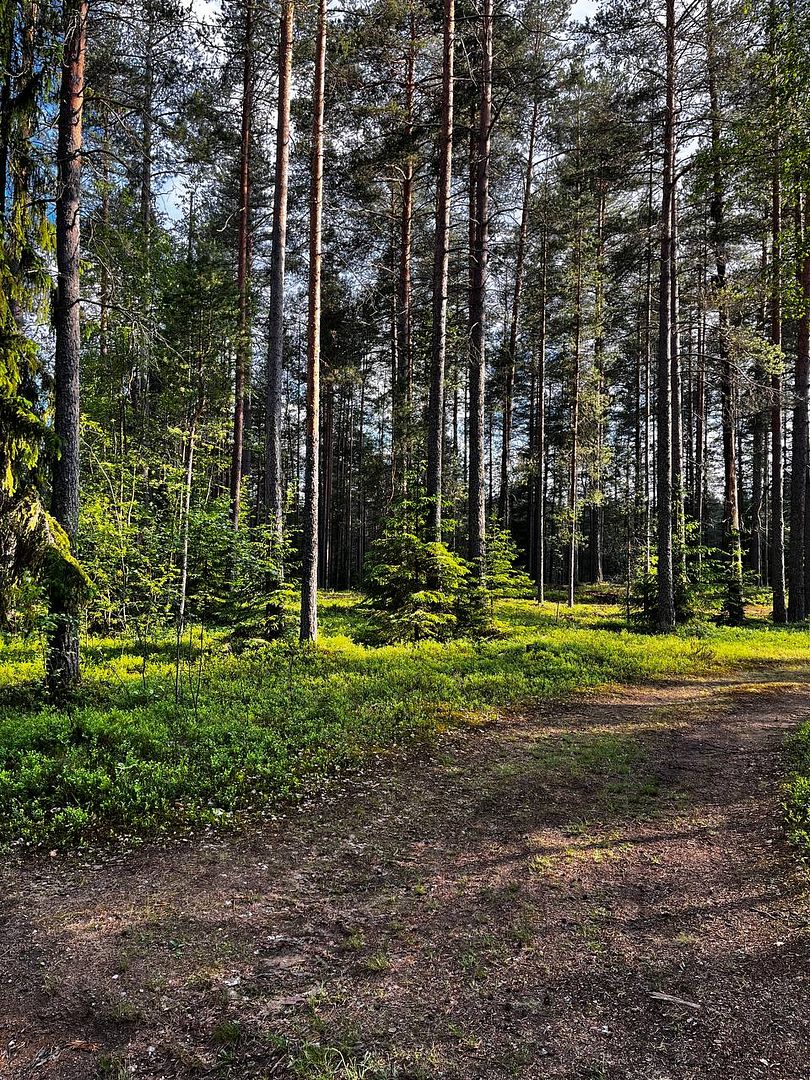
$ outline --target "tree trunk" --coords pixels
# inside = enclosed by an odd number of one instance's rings
[[[469,319],[470,329],[468,530],[469,557],[478,576],[484,576],[486,529],[486,489],[484,396],[486,364],[485,357],[490,154],[492,117],[493,0],[483,0],[482,27],[481,88],[475,155],[474,215],[472,231]]]
[[[698,526],[698,544],[703,544],[705,473],[706,393],[706,361],[705,352],[706,318],[702,299],[698,313],[697,340],[697,362],[695,420],[695,468],[694,513]]]
[[[764,557],[766,540],[765,517],[765,493],[767,481],[767,456],[765,451],[767,428],[767,414],[765,408],[758,402],[752,421],[751,465],[752,469],[750,515],[750,539],[747,552],[747,563],[759,586],[768,583]],[[767,372],[758,356],[754,361],[752,375],[757,391],[767,384]],[[762,282],[768,282],[768,239],[763,235],[761,243],[760,269]],[[762,293],[759,321],[763,333],[767,333],[768,318],[766,293]]]
[[[790,528],[788,621],[801,622],[808,616],[805,592],[805,570],[807,478],[809,459],[808,434],[808,398],[810,391],[810,252],[799,256],[797,275],[802,307],[797,329],[792,445]],[[801,250],[806,238],[810,208],[810,197],[799,194],[797,209],[797,236]]]
[[[441,126],[439,144],[439,164],[437,187],[433,275],[431,367],[428,410],[426,495],[428,504],[427,533],[431,539],[438,542],[442,540],[442,496],[444,433],[444,409],[450,238],[451,230],[452,148],[454,100],[455,0],[444,0]]]
[[[393,373],[393,440],[394,490],[399,494],[406,494],[410,464],[411,413],[413,370],[412,256],[413,252],[414,164],[413,146],[414,124],[414,79],[416,44],[416,17],[412,2],[410,16],[410,37],[405,69],[405,133],[407,148],[402,170],[399,263],[396,318],[397,358]]]
[[[582,278],[583,244],[580,201],[581,195],[578,188],[577,195],[577,220],[574,319],[574,333],[571,386],[571,447],[569,465],[568,505],[569,525],[567,579],[568,591],[567,602],[569,609],[574,607],[577,575],[577,530],[579,510],[578,496],[580,381],[582,321]]]
[[[771,383],[772,399],[770,420],[771,452],[771,580],[773,595],[772,621],[778,625],[786,624],[787,618],[785,570],[784,485],[783,412],[783,378],[781,370],[773,372]],[[769,38],[769,49],[772,68],[772,101],[774,117],[773,154],[771,185],[771,271],[770,294],[770,339],[772,344],[781,349],[782,339],[781,273],[782,257],[781,245],[782,211],[781,179],[780,174],[781,142],[776,120],[778,108],[778,74],[776,70],[778,14],[775,0],[771,0]]]
[[[652,419],[652,371],[653,361],[652,338],[653,270],[653,238],[651,230],[653,219],[654,159],[654,120],[651,120],[650,141],[651,151],[649,161],[647,203],[645,306],[644,404],[644,482],[643,487],[644,509],[644,573],[649,578],[652,564]]]
[[[33,267],[33,251],[24,230],[30,227],[31,212],[33,207],[31,185],[34,168],[33,139],[33,109],[23,108],[19,115],[13,145],[8,148],[14,157],[10,216],[23,224],[23,235],[15,235],[15,230],[10,230],[4,238],[9,254],[10,270],[25,290],[28,276]],[[25,0],[21,9],[21,52],[19,70],[13,77],[17,100],[32,98],[36,95],[35,50],[37,30],[41,17],[39,0]],[[10,309],[20,332],[25,333],[23,306],[17,296],[9,298]],[[3,119],[10,124],[13,108],[12,104]]]
[[[0,15],[0,63],[2,67],[2,86],[0,86],[0,227],[5,231],[7,212],[7,194],[12,108],[12,62],[17,6],[12,3],[6,3]]]
[[[671,462],[673,513],[673,573],[676,619],[678,615],[678,600],[685,598],[687,584],[685,494],[683,460],[684,456],[681,357],[679,231],[677,192],[673,192],[672,211],[672,235],[670,274],[670,328],[671,344],[670,367],[671,402]]]
[[[503,426],[500,473],[499,514],[502,524],[508,527],[510,512],[510,470],[514,388],[516,369],[517,340],[524,275],[525,252],[528,232],[533,176],[535,144],[539,113],[539,102],[534,100],[529,132],[529,141],[524,184],[523,199],[516,257],[515,276],[504,377]]]
[[[536,385],[536,405],[534,463],[535,477],[534,525],[535,567],[538,603],[544,603],[545,597],[545,505],[546,493],[544,463],[545,455],[546,324],[546,303],[548,260],[548,239],[547,228],[544,224],[543,230],[541,256],[539,331]]]
[[[250,361],[250,320],[249,315],[250,261],[251,135],[253,67],[253,25],[254,15],[253,0],[246,0],[245,15],[240,156],[240,191],[237,266],[238,318],[239,322],[235,370],[233,434],[230,478],[231,522],[235,530],[239,529],[240,522],[246,400],[246,384]]]
[[[73,545],[76,539],[79,513],[80,360],[81,356],[80,299],[80,208],[83,106],[84,102],[87,14],[88,0],[67,0],[64,10],[65,28],[58,119],[57,148],[56,255],[58,277],[54,322],[56,342],[54,380],[55,413],[54,430],[59,442],[59,452],[53,472],[52,512]],[[61,693],[73,687],[79,680],[79,604],[74,591],[62,580],[55,580],[50,586],[50,610],[52,622],[47,660],[47,678],[52,691]]]
[[[177,632],[178,642],[183,633],[186,618],[189,553],[190,513],[195,451],[198,424],[202,413],[204,404],[202,400],[197,405],[189,426],[186,453],[186,466],[181,509],[181,531],[182,539],[177,624]]]
[[[271,290],[269,320],[267,372],[265,486],[267,517],[276,554],[280,551],[283,534],[282,450],[281,441],[283,388],[284,294],[288,201],[291,84],[294,8],[294,0],[283,0],[280,22],[280,34],[278,58],[278,106],[270,281]]]
[[[153,114],[154,75],[155,12],[151,1],[145,4],[146,34],[144,65],[143,103],[141,113],[142,136],[141,157],[140,213],[143,232],[148,244],[152,221],[152,181],[153,159]]]
[[[302,590],[300,627],[301,642],[316,642],[318,631],[317,608],[319,517],[320,387],[321,268],[322,264],[323,156],[327,16],[325,0],[319,0],[317,21],[311,155],[308,327],[307,344],[306,459],[305,464]]]
[[[320,588],[331,588],[333,583],[332,533],[333,527],[333,491],[335,460],[335,406],[336,386],[334,380],[328,378],[321,392],[321,410],[322,416],[320,446],[319,509],[319,544],[318,579]]]
[[[721,119],[717,78],[716,29],[714,21],[712,0],[708,0],[706,9],[707,27],[707,59],[711,121],[712,195],[710,209],[716,265],[716,289],[718,304],[718,348],[720,363],[721,420],[724,468],[724,505],[723,526],[725,554],[728,561],[725,609],[731,625],[741,625],[744,620],[743,574],[739,508],[736,433],[736,373],[733,359],[730,355],[728,301],[726,286],[727,261],[726,250],[725,199],[720,140],[721,136]]]
[[[595,257],[595,312],[594,367],[596,406],[596,437],[595,458],[591,490],[590,527],[589,540],[591,581],[596,584],[602,583],[604,578],[603,560],[604,548],[603,528],[604,522],[603,498],[604,494],[603,458],[605,434],[604,408],[605,382],[604,270],[605,197],[600,183],[600,189],[597,198],[597,239]]]
[[[656,408],[657,448],[657,607],[658,628],[663,631],[671,630],[675,622],[673,548],[672,408],[671,377],[671,305],[675,187],[676,51],[675,0],[666,0],[666,103],[664,112],[660,271],[659,280],[659,333],[657,367],[657,404]]]
[[[765,449],[766,425],[766,416],[760,408],[753,419],[752,446],[752,459],[751,530],[749,552],[749,565],[759,586],[764,583],[765,576],[763,563],[764,535]],[[756,383],[761,386],[764,381],[764,373],[758,364],[754,373]]]

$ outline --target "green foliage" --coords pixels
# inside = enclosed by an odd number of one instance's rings
[[[71,552],[69,540],[63,529],[45,509],[40,497],[40,466],[44,451],[58,452],[51,432],[36,405],[39,360],[36,348],[19,329],[18,318],[30,296],[23,291],[13,275],[4,246],[0,252],[0,628],[30,623],[30,609],[26,610],[24,601],[31,600],[30,576],[38,576],[59,589],[86,595],[87,577]]]
[[[139,472],[138,461],[126,460],[119,463],[96,461],[94,471],[87,479],[80,514],[79,544],[85,566],[94,585],[88,606],[88,624],[92,630],[109,633],[124,630],[134,624],[149,632],[153,626],[166,624],[171,617],[177,582],[177,566],[173,555],[177,545],[177,530],[165,505],[149,506],[137,499],[133,479]],[[120,498],[121,491],[128,491],[128,498]],[[87,432],[87,442],[91,440],[93,432]]]
[[[792,741],[793,771],[784,787],[783,802],[790,838],[799,848],[804,856],[810,860],[810,723],[804,723]]]
[[[369,553],[365,576],[365,587],[368,603],[382,640],[389,642],[412,642],[426,639],[445,640],[452,636],[458,628],[458,607],[470,574],[465,564],[442,543],[422,541],[416,534],[392,528],[373,544]]]
[[[493,598],[525,598],[533,595],[534,587],[526,572],[519,566],[519,552],[510,531],[501,527],[497,517],[493,516],[488,527],[485,566],[485,576],[487,589]]]
[[[221,613],[235,638],[275,640],[283,637],[290,624],[288,613],[297,592],[295,584],[284,576],[285,565],[289,565],[292,552],[288,537],[277,543],[271,529],[264,525],[249,529],[243,529],[234,535],[231,529],[232,572]]]
[[[681,555],[680,572],[675,573],[675,607],[677,624],[684,625],[703,621],[709,617],[720,620],[724,617],[729,585],[729,557],[725,551],[700,543],[697,522],[688,519],[686,526],[686,546],[684,552],[680,552],[680,544],[676,544],[676,563]],[[657,627],[657,586],[656,559],[653,554],[650,574],[639,574],[631,585],[631,612],[642,625],[652,628]]]
[[[473,573],[469,565],[443,544],[423,540],[419,534],[424,531],[423,511],[409,503],[403,503],[396,511],[381,538],[371,546],[365,570],[364,586],[370,611],[381,640],[389,643],[425,640],[447,640],[457,635],[487,636],[493,633],[492,605],[495,599],[526,597],[532,594],[532,584],[525,572],[519,568],[517,548],[508,530],[501,528],[495,516],[489,521],[482,579]]]
[[[87,614],[90,628],[105,633],[130,630],[141,637],[173,625],[178,615],[184,531],[180,518],[183,506],[185,478],[182,466],[163,465],[159,488],[155,484],[148,499],[143,497],[144,463],[133,456],[119,462],[103,460],[99,443],[86,484],[80,522],[80,548],[94,587]],[[229,627],[235,637],[274,639],[284,634],[293,585],[284,579],[283,566],[291,554],[287,539],[278,548],[264,526],[246,526],[235,533],[231,524],[229,497],[224,493],[208,501],[193,501],[189,509],[189,541],[186,615],[214,626]],[[100,436],[94,424],[86,426],[86,444],[92,448]]]
[[[189,676],[176,694],[177,639],[171,634],[151,638],[147,651],[133,636],[90,640],[83,650],[84,686],[69,708],[42,705],[39,689],[43,671],[35,642],[0,645],[0,841],[31,845],[75,842],[110,833],[130,834],[187,824],[226,822],[280,798],[295,798],[387,747],[430,738],[446,724],[478,719],[494,707],[543,699],[606,683],[693,672],[730,663],[810,659],[810,634],[764,625],[748,630],[706,626],[699,641],[686,633],[660,636],[615,631],[621,613],[615,606],[583,604],[560,622],[551,608],[520,600],[496,601],[495,612],[505,631],[497,638],[367,648],[344,636],[347,629],[363,630],[358,596],[321,596],[322,642],[316,649],[288,642],[247,642],[237,655],[221,635],[190,633],[180,644],[180,667]]]

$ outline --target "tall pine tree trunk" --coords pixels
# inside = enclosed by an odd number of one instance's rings
[[[791,544],[789,548],[787,617],[790,622],[800,622],[807,617],[807,598],[805,594],[805,562],[808,453],[808,396],[810,392],[810,317],[806,306],[802,309],[796,332],[796,366],[794,380],[793,434],[793,459],[791,463]],[[798,247],[801,252],[806,239],[808,200],[798,193],[796,211],[796,230]],[[810,255],[800,255],[796,271],[800,297],[806,299],[810,293]]]
[[[58,118],[57,145],[56,256],[58,277],[54,322],[56,342],[54,380],[55,411],[54,430],[59,442],[59,451],[53,474],[52,512],[73,545],[77,535],[79,511],[80,363],[81,351],[80,302],[80,216],[82,129],[85,82],[87,0],[67,0],[64,9],[64,41]],[[62,579],[50,583],[50,606],[52,623],[47,660],[47,676],[51,690],[62,693],[79,681],[79,608],[76,594]]]
[[[2,67],[2,83],[0,87],[0,229],[5,230],[7,214],[7,187],[8,183],[12,104],[12,62],[17,6],[7,2],[0,9],[0,63]]]
[[[645,307],[644,406],[644,471],[643,495],[644,503],[644,574],[650,576],[652,563],[652,475],[652,409],[653,325],[652,317],[653,295],[653,255],[654,243],[652,234],[654,174],[654,155],[653,151],[655,126],[651,120],[650,142],[651,150],[649,161],[647,203]]]
[[[534,100],[529,132],[529,138],[517,251],[504,379],[503,424],[500,471],[499,515],[503,526],[509,525],[510,507],[510,474],[514,387],[516,370],[517,339],[523,286],[525,257],[531,201],[535,147],[539,113],[539,102]]]
[[[477,574],[482,577],[484,573],[486,530],[486,485],[484,400],[486,364],[485,355],[490,153],[492,117],[493,14],[493,0],[483,0],[482,24],[481,89],[477,134],[474,151],[474,214],[472,228],[469,322],[470,326],[468,533],[469,557]]]
[[[534,461],[534,515],[533,532],[535,553],[534,557],[538,603],[544,603],[545,597],[545,504],[546,496],[545,473],[545,406],[546,384],[546,334],[547,322],[546,313],[548,262],[548,230],[544,223],[542,236],[539,311],[539,326],[537,352],[535,440],[533,457]]]
[[[152,220],[153,139],[154,83],[155,75],[154,54],[156,25],[156,14],[151,0],[147,0],[144,11],[146,23],[143,94],[141,114],[141,125],[142,129],[141,152],[140,216],[141,224],[148,251]]]
[[[706,318],[701,301],[698,313],[697,340],[697,364],[695,414],[695,469],[694,492],[694,513],[698,528],[698,541],[702,545],[704,532],[705,456],[706,434],[706,359],[705,352]]]
[[[278,105],[271,258],[266,404],[266,445],[265,480],[267,515],[274,547],[279,552],[283,534],[282,448],[281,444],[283,385],[284,293],[287,232],[291,85],[294,9],[294,0],[283,0],[280,21],[278,64]]]
[[[600,186],[597,198],[597,238],[594,269],[595,287],[595,311],[594,366],[596,421],[596,441],[591,493],[589,545],[591,581],[598,584],[604,581],[604,511],[603,507],[604,489],[604,470],[603,459],[605,439],[605,275],[604,258],[605,240],[605,197],[600,180]]]
[[[444,436],[444,411],[451,210],[452,164],[452,144],[454,109],[455,0],[444,0],[441,126],[439,146],[433,274],[431,365],[427,433],[427,462],[426,493],[428,505],[427,533],[432,540],[442,541],[442,487]]]
[[[302,592],[301,597],[300,636],[301,642],[316,641],[318,632],[317,603],[319,536],[320,366],[322,235],[324,122],[327,17],[325,0],[319,0],[317,21],[311,155],[309,246],[309,284],[307,342],[306,454],[305,459]]]
[[[571,445],[569,461],[568,494],[567,582],[568,589],[567,602],[569,609],[574,607],[577,576],[577,547],[579,510],[578,493],[579,463],[579,424],[581,381],[582,297],[583,283],[583,244],[581,214],[581,192],[577,189],[577,221],[574,313],[574,331],[571,384],[571,418],[570,425]]]
[[[402,173],[400,218],[399,259],[396,318],[397,353],[393,373],[392,403],[394,488],[400,494],[406,494],[410,464],[411,409],[413,385],[413,329],[412,290],[414,184],[415,169],[413,152],[416,33],[416,14],[411,3],[409,47],[406,59],[404,88],[406,152]]]
[[[773,373],[771,380],[772,400],[770,422],[771,454],[771,559],[770,565],[773,600],[772,618],[775,624],[781,625],[787,622],[785,570],[784,481],[783,416],[783,377],[780,369]],[[782,336],[781,272],[782,262],[781,236],[782,224],[781,160],[781,142],[777,120],[779,102],[777,60],[777,36],[779,19],[776,0],[770,0],[769,51],[771,63],[771,101],[774,127],[771,184],[771,269],[770,292],[770,341],[781,350]]]
[[[33,258],[32,247],[24,233],[25,223],[29,221],[32,208],[32,179],[34,171],[33,109],[29,106],[37,92],[37,75],[35,69],[35,51],[38,27],[42,16],[39,0],[26,0],[22,3],[19,21],[20,53],[18,70],[14,74],[15,101],[28,101],[29,105],[19,111],[13,145],[8,148],[13,155],[11,219],[23,223],[23,235],[19,235],[12,227],[4,238],[9,256],[10,267],[16,279],[24,285],[32,267]],[[23,307],[16,295],[9,298],[11,311],[20,332],[25,332]],[[16,104],[10,102],[2,121],[10,125],[12,112],[16,111]]]
[[[686,591],[686,520],[685,516],[684,455],[681,357],[680,275],[678,203],[675,190],[672,205],[672,233],[670,275],[670,332],[671,338],[670,357],[671,415],[671,462],[673,513],[673,567],[676,614],[677,619],[679,598],[684,598]]]
[[[731,625],[741,625],[744,619],[742,551],[740,536],[736,425],[736,373],[733,359],[730,354],[727,284],[725,197],[721,152],[721,121],[717,75],[716,27],[714,21],[712,0],[708,0],[706,9],[707,27],[707,58],[711,123],[712,182],[711,215],[716,267],[716,292],[718,304],[718,349],[720,364],[721,421],[724,469],[724,493],[723,538],[727,562],[726,613]]]
[[[797,273],[799,295],[802,305],[797,331],[792,440],[789,571],[788,618],[790,622],[801,622],[807,617],[807,598],[805,594],[805,563],[807,539],[806,505],[808,496],[807,479],[810,454],[808,435],[808,398],[810,394],[810,253],[806,252],[810,199],[806,193],[798,195],[796,230],[800,252]]]
[[[786,624],[787,618],[785,568],[783,412],[783,376],[780,370],[773,373],[771,380],[772,401],[770,423],[771,453],[771,581],[773,593],[773,622],[778,625]],[[782,335],[781,289],[781,192],[778,158],[773,167],[771,212],[772,216],[770,307],[770,339],[772,344],[781,349]]]
[[[675,0],[666,0],[666,94],[663,135],[663,159],[659,291],[659,332],[657,366],[657,401],[656,410],[657,444],[657,618],[659,630],[671,630],[675,622],[673,548],[672,413],[671,358],[672,345],[671,310],[674,245],[676,85],[676,33]]]
[[[240,152],[240,175],[237,268],[238,316],[238,333],[235,372],[232,453],[230,477],[231,523],[238,530],[240,522],[247,379],[250,362],[250,319],[249,315],[250,259],[251,142],[253,71],[253,40],[254,0],[246,0],[245,16],[242,97],[242,114]]]
[[[182,636],[186,619],[189,557],[190,523],[190,511],[194,472],[195,451],[198,426],[204,407],[204,401],[202,398],[197,405],[189,425],[186,448],[185,476],[181,501],[180,526],[182,539],[181,544],[180,575],[178,594],[177,633],[178,639]]]

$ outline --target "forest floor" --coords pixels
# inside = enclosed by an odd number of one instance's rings
[[[394,753],[314,800],[254,829],[150,841],[135,849],[105,848],[47,853],[4,864],[0,874],[0,1075],[6,1078],[309,1078],[589,1078],[791,1080],[810,1077],[810,894],[807,877],[784,842],[778,800],[785,769],[784,738],[810,715],[810,669],[774,665],[760,672],[614,689],[527,711],[504,710],[486,725],[452,728],[435,747]]]

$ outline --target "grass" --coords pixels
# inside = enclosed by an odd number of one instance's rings
[[[35,641],[0,644],[0,844],[18,846],[55,845],[203,823],[219,823],[319,788],[331,777],[393,747],[431,739],[448,724],[481,721],[499,706],[566,695],[602,685],[765,662],[810,660],[810,634],[803,630],[774,628],[761,619],[743,630],[708,626],[661,637],[625,630],[619,606],[596,602],[580,604],[570,613],[553,605],[511,600],[496,605],[500,636],[488,641],[373,648],[362,643],[367,629],[355,595],[327,594],[321,597],[322,638],[317,648],[250,643],[238,654],[220,636],[205,634],[200,652],[199,629],[184,647],[176,696],[175,643],[169,638],[153,641],[145,649],[132,639],[89,639],[83,649],[84,687],[70,706],[58,708],[42,699],[42,647]],[[564,746],[555,748],[576,770],[605,747]],[[810,800],[810,729],[805,734],[804,821],[806,830]],[[633,748],[609,747],[611,769],[631,768]]]
[[[784,806],[790,838],[809,861],[810,859],[810,721],[803,723],[792,741],[793,768],[784,788]]]

